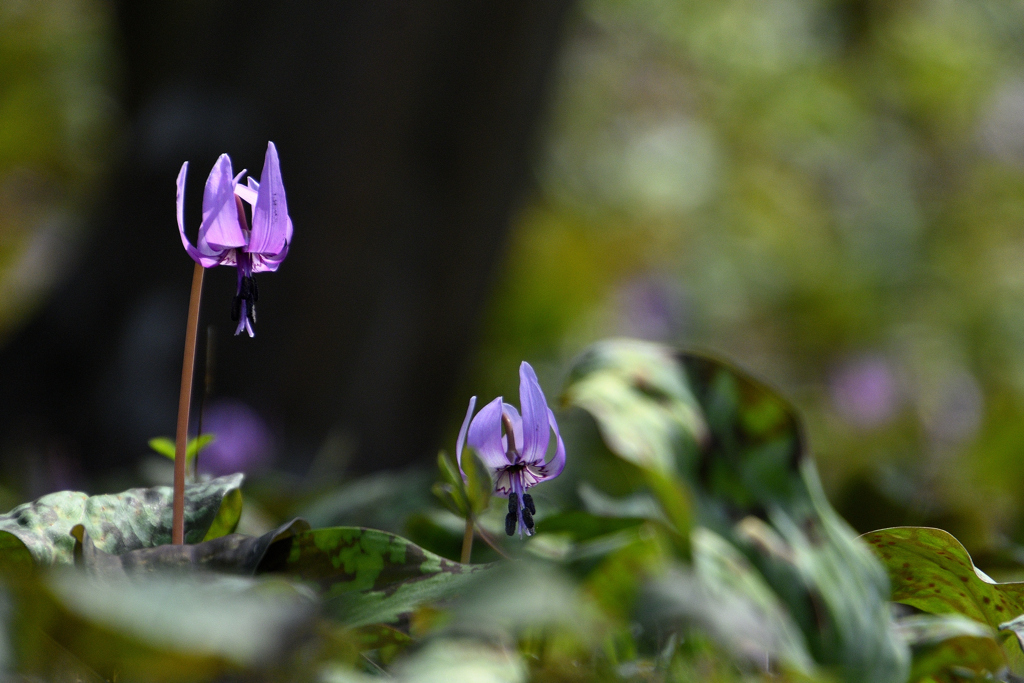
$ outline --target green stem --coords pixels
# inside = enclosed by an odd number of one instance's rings
[[[200,264],[196,263],[194,270],[187,323],[181,383],[175,449],[172,524],[172,544],[184,545],[184,509],[186,466],[186,454],[190,408],[195,362],[195,356],[203,278],[205,270]]]
[[[462,564],[466,564],[470,563],[474,532],[474,527],[472,515],[468,514],[466,519],[466,523],[462,546],[461,556],[460,560]]]

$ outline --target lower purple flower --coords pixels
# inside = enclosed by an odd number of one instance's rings
[[[472,397],[457,440],[456,453],[460,468],[463,448],[467,442],[491,471],[497,493],[508,496],[508,513],[506,517],[506,533],[511,536],[518,526],[520,535],[533,535],[535,526],[533,516],[536,512],[534,501],[526,491],[537,484],[555,478],[563,471],[565,464],[565,449],[553,412],[549,409],[533,368],[525,360],[520,367],[520,396],[522,417],[516,408],[499,397],[486,405],[473,417],[477,396]],[[553,458],[545,461],[552,431],[556,436],[556,446]]]

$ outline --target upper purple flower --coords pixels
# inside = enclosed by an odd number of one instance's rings
[[[237,292],[233,302],[232,319],[238,321],[236,335],[244,330],[252,337],[258,293],[253,273],[275,271],[287,255],[293,232],[292,222],[288,214],[286,197],[276,147],[269,141],[260,183],[249,177],[246,185],[238,184],[245,171],[234,176],[230,156],[221,154],[210,173],[204,191],[202,216],[196,246],[191,245],[184,232],[184,190],[188,162],[184,163],[177,179],[177,219],[182,242],[188,254],[205,268],[221,265],[236,266],[238,273]],[[252,206],[252,227],[250,231],[242,200]]]
[[[498,397],[484,407],[473,417],[477,396],[472,397],[457,440],[456,453],[460,468],[463,446],[467,441],[492,472],[495,482],[495,491],[509,497],[509,511],[506,517],[506,533],[511,536],[518,525],[520,534],[532,535],[534,528],[533,515],[536,511],[533,499],[525,490],[539,483],[557,477],[565,467],[565,449],[553,412],[549,409],[533,368],[525,360],[520,367],[520,396],[522,417],[515,407]],[[555,452],[550,461],[545,462],[552,429],[556,438]]]

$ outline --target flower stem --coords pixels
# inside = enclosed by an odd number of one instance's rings
[[[186,466],[186,452],[191,399],[202,286],[205,269],[197,262],[194,269],[186,331],[175,448],[172,526],[172,544],[184,545],[184,509]]]
[[[462,546],[461,556],[460,560],[462,564],[466,564],[470,563],[474,532],[474,525],[472,515],[468,514],[466,519],[466,523]]]

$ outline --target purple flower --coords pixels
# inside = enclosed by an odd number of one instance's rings
[[[508,496],[509,504],[506,519],[506,533],[511,536],[518,525],[520,534],[532,535],[534,530],[533,516],[536,512],[533,500],[526,490],[539,483],[557,477],[565,467],[565,449],[553,412],[549,409],[533,368],[525,360],[520,367],[520,399],[523,412],[521,416],[514,406],[503,402],[502,397],[498,397],[484,407],[473,417],[477,396],[472,397],[457,440],[456,452],[460,467],[463,445],[467,442],[491,470],[495,481],[495,492]],[[557,439],[555,453],[550,461],[545,462],[552,429]]]
[[[245,170],[234,176],[230,156],[221,154],[210,173],[204,191],[202,217],[196,247],[191,244],[184,232],[184,190],[188,162],[184,163],[177,179],[177,219],[182,242],[188,254],[205,268],[221,265],[236,266],[238,275],[237,293],[233,301],[232,319],[238,321],[236,335],[244,330],[252,337],[258,291],[253,273],[276,270],[287,255],[293,232],[292,222],[289,216],[276,147],[269,141],[262,175],[259,184],[249,176],[245,185],[239,184]],[[252,227],[250,231],[242,201],[252,206]]]

